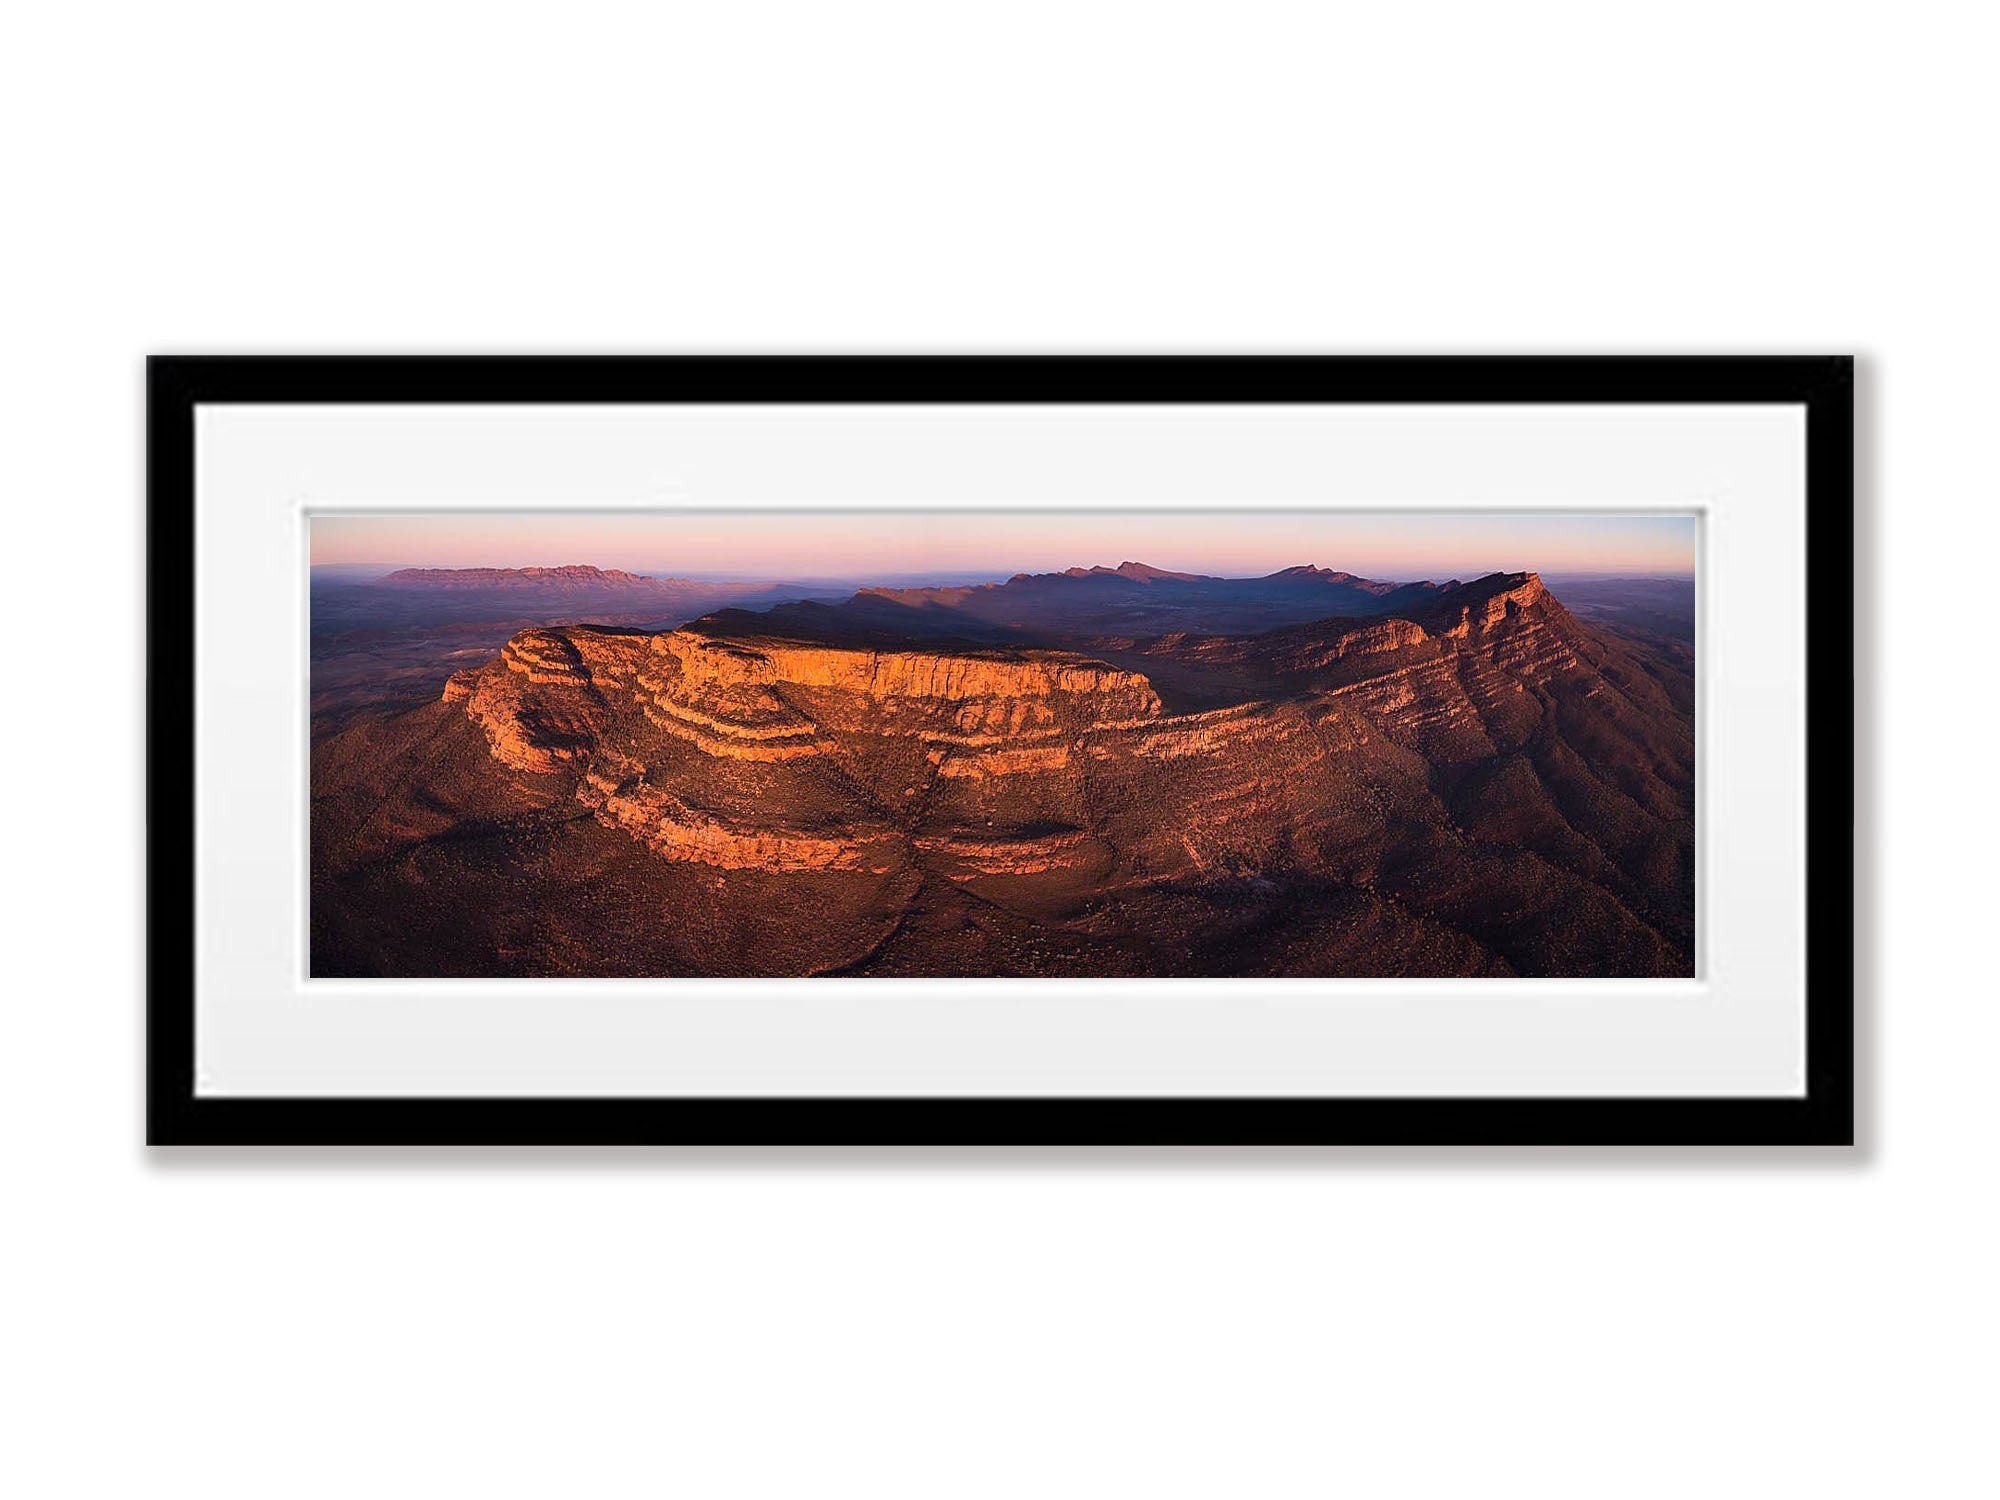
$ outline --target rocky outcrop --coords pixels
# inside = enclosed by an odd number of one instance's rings
[[[514,769],[537,774],[557,773],[587,760],[616,711],[604,694],[622,689],[634,676],[621,643],[632,638],[602,632],[532,629],[518,633],[506,643],[497,662],[488,667],[459,672],[447,681],[441,697],[445,702],[462,704],[466,716],[482,728],[494,758]]]
[[[1530,572],[1506,575],[1492,575],[1461,587],[1433,609],[1432,617],[1437,634],[1457,641],[1494,629],[1551,600],[1538,574]]]
[[[1316,708],[1258,700],[1171,715],[1146,675],[1072,653],[1031,650],[890,651],[782,637],[718,633],[709,625],[647,635],[575,627],[520,631],[490,667],[454,675],[444,694],[482,728],[494,759],[523,773],[582,775],[578,799],[664,856],[730,868],[880,870],[895,864],[887,850],[916,831],[899,826],[903,806],[932,806],[944,787],[975,787],[1048,805],[1085,779],[1144,777],[1143,766],[1282,764],[1294,775],[1331,755],[1360,753],[1378,736],[1445,763],[1476,761],[1523,742],[1542,714],[1527,685],[1578,662],[1570,637],[1536,576],[1481,579],[1422,623],[1397,617],[1328,621],[1247,638],[1164,637],[1142,653],[1211,665],[1239,666],[1317,688]],[[775,792],[767,777],[823,760],[863,785],[880,781],[889,811],[819,826],[785,826],[777,809],[799,802],[794,782]],[[720,782],[733,796],[702,808],[677,800],[665,788],[708,779],[680,754],[740,767]],[[984,830],[978,836],[989,853],[950,861],[957,872],[991,873],[1031,842]],[[1213,819],[1244,783],[1205,789],[1199,815]],[[910,848],[958,848],[948,830]]]
[[[1467,586],[1434,609],[1429,627],[1443,639],[1475,646],[1481,657],[1526,682],[1539,682],[1583,664],[1581,631],[1573,617],[1550,594],[1537,573],[1494,575]]]

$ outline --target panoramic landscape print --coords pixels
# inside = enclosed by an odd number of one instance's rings
[[[1291,512],[816,512],[408,514],[315,517],[310,534],[310,970],[315,977],[1177,976],[1676,977],[1696,972],[1696,522],[1691,516]]]

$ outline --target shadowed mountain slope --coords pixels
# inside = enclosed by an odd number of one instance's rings
[[[816,635],[846,630],[940,638],[1033,640],[1048,643],[1146,637],[1181,629],[1255,631],[1337,615],[1365,615],[1415,607],[1453,587],[1434,583],[1390,584],[1308,566],[1289,568],[1267,577],[1234,579],[1175,572],[1128,560],[1117,567],[1074,568],[1058,573],[1017,575],[1003,583],[926,589],[865,588],[843,604],[816,609],[775,611],[769,628],[797,628]]]

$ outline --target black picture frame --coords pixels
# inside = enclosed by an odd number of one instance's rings
[[[1851,1145],[1854,1139],[1854,492],[1853,361],[1846,357],[171,357],[148,361],[147,1131],[149,1144],[1224,1145]],[[1807,449],[1806,1090],[1802,1096],[1726,1098],[1494,1097],[1444,1098],[249,1098],[196,1093],[194,588],[196,407],[214,403],[784,403],[935,403],[1781,403],[1805,408]]]

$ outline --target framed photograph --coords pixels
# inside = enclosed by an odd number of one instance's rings
[[[1845,358],[159,358],[150,362],[149,1138],[153,1143],[1185,1144],[1844,1144],[1852,1142],[1852,366]]]

